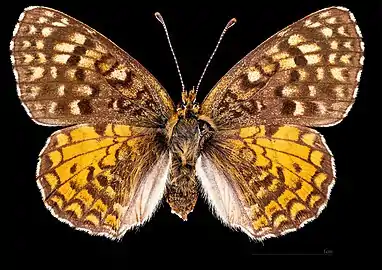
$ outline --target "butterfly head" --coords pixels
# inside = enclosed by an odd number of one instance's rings
[[[193,89],[189,91],[182,91],[182,100],[180,104],[178,105],[177,110],[178,117],[183,118],[188,118],[197,117],[199,110],[199,105],[197,101],[196,103],[196,92],[193,87]]]

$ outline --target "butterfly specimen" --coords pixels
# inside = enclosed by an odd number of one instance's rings
[[[37,124],[64,127],[51,135],[39,156],[36,177],[45,205],[54,216],[77,229],[115,239],[121,239],[128,230],[149,220],[164,197],[174,213],[185,221],[194,208],[200,191],[206,198],[216,216],[228,227],[241,230],[252,239],[259,240],[278,236],[296,230],[319,215],[328,202],[331,190],[335,182],[335,166],[333,156],[320,133],[311,128],[335,125],[345,117],[355,101],[364,58],[362,36],[352,13],[344,7],[331,7],[314,13],[290,25],[264,42],[248,54],[223,76],[200,105],[196,100],[197,88],[186,92],[182,83],[182,100],[176,107],[165,89],[143,66],[112,42],[88,26],[61,12],[46,7],[27,7],[21,15],[14,31],[10,47],[18,94],[27,113]],[[162,16],[155,14],[163,25],[172,51],[171,43]],[[231,20],[221,35],[236,21]]]

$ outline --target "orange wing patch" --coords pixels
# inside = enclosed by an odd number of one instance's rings
[[[205,155],[224,176],[227,180],[230,190],[227,194],[239,194],[236,199],[232,199],[222,203],[219,207],[225,207],[226,211],[217,211],[217,213],[227,213],[229,209],[246,210],[236,215],[244,217],[237,221],[227,222],[232,226],[239,226],[253,238],[260,239],[273,236],[277,236],[297,229],[307,222],[317,217],[328,202],[330,191],[335,181],[334,160],[321,135],[317,132],[309,128],[286,125],[282,126],[272,126],[258,125],[231,131],[222,131],[213,138],[216,143],[205,150]],[[227,219],[235,220],[235,213]],[[240,207],[227,205],[239,203]],[[249,218],[248,223],[244,222],[245,217]],[[214,153],[224,153],[218,156]],[[222,175],[215,178],[222,179]],[[207,172],[203,175],[212,175]],[[212,191],[207,189],[207,193]]]
[[[45,203],[55,216],[77,228],[86,230],[94,234],[103,234],[112,238],[119,237],[123,224],[123,217],[144,173],[150,168],[148,164],[157,161],[157,155],[161,153],[160,149],[153,141],[153,129],[145,129],[115,124],[101,124],[96,126],[82,125],[64,129],[53,134],[40,155],[40,162],[38,166],[37,179]],[[150,147],[156,149],[159,153],[145,152]],[[144,156],[150,160],[143,160]]]

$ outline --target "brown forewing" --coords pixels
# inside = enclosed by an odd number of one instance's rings
[[[216,125],[222,128],[229,128],[247,126],[254,124],[267,124],[286,123],[310,126],[322,126],[336,124],[344,118],[355,100],[363,63],[363,53],[364,47],[360,30],[352,13],[343,7],[332,7],[314,13],[296,22],[274,35],[248,54],[229,71],[214,87],[201,105],[201,113],[213,119]]]
[[[141,65],[129,55],[95,30],[67,15],[52,9],[41,7],[29,7],[22,13],[16,26],[10,48],[14,71],[17,81],[18,93],[23,105],[33,120],[40,124],[51,125],[67,125],[81,123],[96,123],[101,120],[119,122],[141,126],[152,126],[161,125],[171,116],[173,109],[173,103],[165,90],[153,76]]]

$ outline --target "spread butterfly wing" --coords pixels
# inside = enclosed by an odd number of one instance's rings
[[[259,125],[245,128],[223,131],[214,134],[209,142],[205,144],[204,149],[196,165],[196,170],[201,182],[205,194],[217,217],[229,227],[241,230],[248,234],[250,238],[258,240],[271,237],[279,236],[297,229],[318,216],[326,205],[335,180],[334,160],[322,136],[316,131],[311,128],[288,125]]]
[[[333,7],[319,11],[300,20],[281,31],[267,40],[247,55],[230,70],[214,87],[201,105],[201,113],[212,119],[216,125],[222,128],[236,128],[255,124],[284,123],[312,126],[324,126],[337,124],[344,118],[354,102],[356,96],[364,58],[363,54],[364,46],[359,28],[352,13],[341,7]]]
[[[55,217],[79,230],[83,230],[91,234],[102,235],[114,239],[121,238],[129,228],[141,225],[152,216],[164,193],[170,162],[169,154],[160,144],[156,143],[156,131],[150,128],[140,128],[116,124],[101,124],[93,125],[85,124],[66,128],[53,133],[40,155],[40,160],[37,171],[37,181],[46,206]]]
[[[95,123],[101,119],[143,126],[152,126],[165,123],[173,110],[173,103],[165,90],[153,76],[133,58],[109,40],[88,26],[58,11],[43,7],[28,7],[20,16],[19,21],[15,28],[10,47],[15,76],[17,81],[18,93],[23,105],[30,116],[35,122],[45,125],[68,125],[82,123]]]

